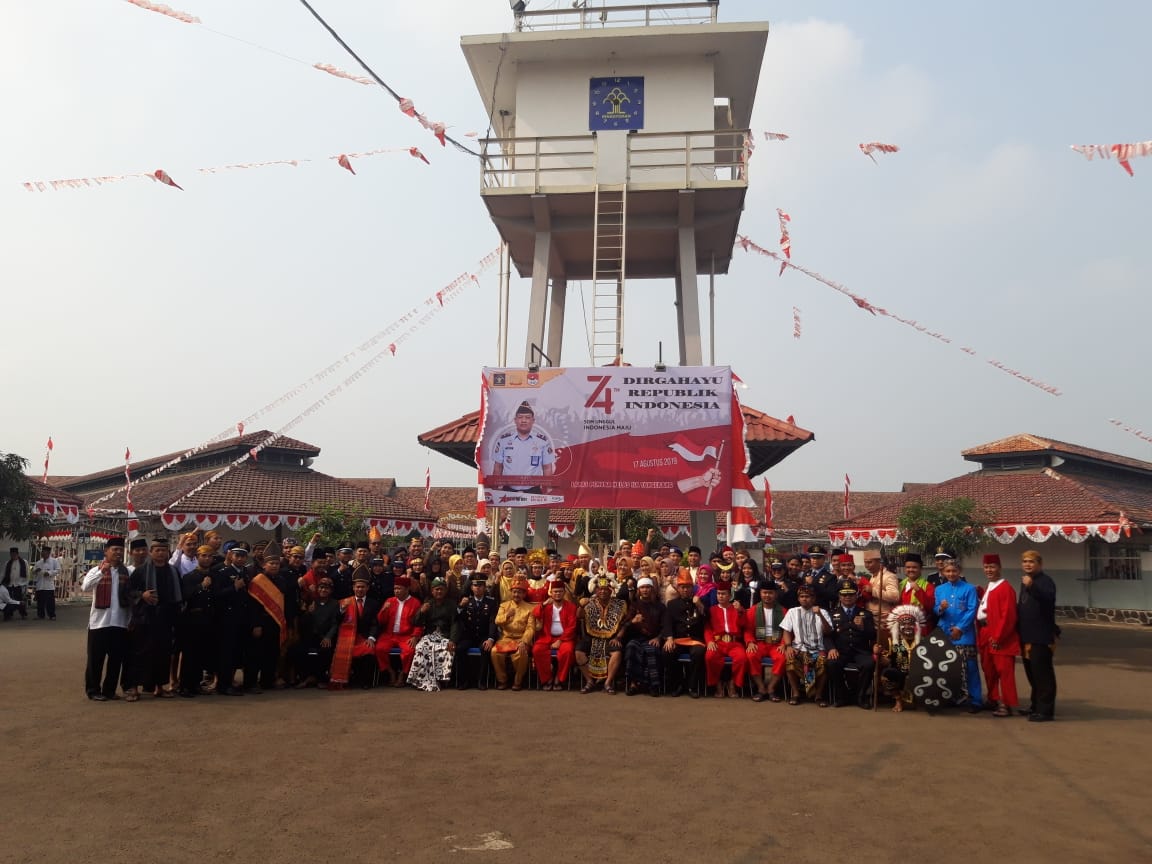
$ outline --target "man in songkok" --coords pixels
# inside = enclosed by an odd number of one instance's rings
[[[781,624],[786,658],[786,672],[791,690],[789,705],[797,705],[802,695],[812,699],[822,708],[828,705],[825,695],[826,673],[825,669],[828,641],[832,633],[831,616],[827,611],[815,606],[814,586],[802,584],[797,589],[798,606],[788,610]]]
[[[692,576],[682,571],[675,579],[677,596],[666,604],[662,631],[663,649],[667,656],[686,651],[688,660],[686,664],[671,656],[666,658],[673,662],[672,674],[677,681],[668,695],[679,696],[686,691],[693,698],[699,698],[701,677],[704,668],[705,646],[705,628],[707,620],[707,611],[701,598],[696,595],[697,587]]]
[[[196,549],[196,568],[181,576],[181,591],[184,604],[176,623],[176,646],[179,656],[179,684],[178,695],[187,698],[199,695],[203,672],[215,667],[212,649],[211,594],[212,585],[213,549],[204,543]]]
[[[901,582],[900,605],[914,605],[919,607],[925,612],[925,619],[923,635],[927,635],[935,627],[934,598],[935,586],[923,573],[921,556],[913,553],[905,557],[904,567],[905,577]]]
[[[339,630],[345,610],[341,609],[340,602],[332,598],[333,587],[330,579],[325,575],[318,582],[316,599],[307,606],[299,619],[300,639],[290,649],[292,664],[300,680],[296,684],[297,690],[315,686],[327,678],[338,639]],[[372,678],[372,670],[369,664],[368,677]],[[373,653],[372,664],[376,660]]]
[[[880,550],[866,549],[863,554],[863,564],[869,575],[866,583],[858,585],[867,609],[872,613],[873,619],[878,628],[885,626],[888,614],[900,601],[900,581],[897,575],[888,568]]]
[[[1014,666],[1016,657],[1020,652],[1020,643],[1017,631],[1018,616],[1016,594],[1011,584],[1003,578],[999,554],[992,553],[984,556],[983,563],[984,574],[989,583],[977,609],[977,642],[987,687],[987,698],[989,706],[996,704],[993,715],[1000,718],[1009,717],[1018,704]]]
[[[380,671],[388,672],[390,686],[399,687],[405,684],[412,662],[416,645],[425,632],[419,621],[421,602],[410,594],[411,577],[402,576],[394,579],[394,596],[386,600],[377,615],[378,633],[375,645],[375,652]],[[392,649],[399,649],[399,672],[393,665]]]
[[[352,595],[338,602],[342,613],[331,667],[329,689],[339,690],[356,680],[363,689],[372,688],[378,664],[378,649],[377,640],[380,627],[379,614],[382,614],[378,603],[367,596],[370,579],[363,567],[352,576]]]
[[[720,681],[726,658],[731,658],[731,678],[727,685],[727,696],[738,698],[745,679],[747,660],[742,635],[740,612],[732,602],[732,590],[730,581],[718,582],[716,589],[716,604],[709,609],[705,627],[705,640],[706,646],[705,661],[707,685],[714,688],[714,696],[722,699],[725,695],[725,687]]]
[[[774,582],[762,581],[758,588],[759,602],[744,612],[744,633],[747,671],[757,691],[752,696],[753,702],[760,702],[767,698],[774,702],[780,702],[779,688],[785,669],[786,660],[783,649],[781,624],[786,611],[777,604],[777,588]],[[770,665],[765,667],[765,661],[770,661]]]
[[[833,701],[838,708],[852,700],[861,708],[870,708],[873,677],[875,666],[873,651],[877,634],[872,612],[857,605],[858,593],[854,580],[842,579],[838,592],[840,601],[831,614],[833,632],[832,636],[833,646],[828,652],[827,661],[828,677],[833,690]],[[849,664],[857,668],[854,677],[845,673]]]
[[[626,673],[628,684],[627,695],[632,696],[645,689],[649,696],[657,697],[661,695],[663,679],[663,656],[661,634],[664,622],[665,606],[659,599],[654,581],[648,577],[643,577],[637,581],[637,597],[630,611],[630,618],[623,633]]]
[[[1020,556],[1023,573],[1018,605],[1018,628],[1022,651],[1024,668],[1031,690],[1028,719],[1033,722],[1045,722],[1053,720],[1057,687],[1053,661],[1053,654],[1059,630],[1055,620],[1056,588],[1054,581],[1042,570],[1042,557],[1034,550],[1027,550]]]
[[[980,600],[976,588],[962,578],[962,569],[959,561],[949,559],[943,570],[945,581],[934,589],[935,613],[941,628],[964,659],[961,669],[965,703],[970,713],[979,713],[983,708],[983,704],[977,651],[975,618]]]
[[[533,608],[535,639],[532,647],[533,661],[542,691],[553,691],[566,689],[569,673],[574,659],[578,630],[580,607],[567,598],[566,583],[559,579],[549,582],[549,599]],[[552,651],[556,651],[556,674],[553,682],[552,661]]]
[[[528,580],[521,577],[514,580],[511,586],[511,599],[500,604],[495,619],[499,637],[491,650],[491,661],[497,681],[497,690],[508,690],[508,663],[514,669],[514,679],[510,689],[521,691],[531,660],[531,648],[535,634],[534,605],[524,600],[528,587]]]
[[[281,573],[279,550],[275,544],[270,544],[266,549],[260,573],[255,574],[249,584],[251,634],[245,656],[244,688],[246,692],[259,693],[268,688],[284,689],[283,679],[277,680],[277,669],[281,654],[287,643],[289,628],[295,624],[296,609],[292,608],[291,618],[287,617],[289,608],[297,605],[296,591],[289,592],[289,583]]]

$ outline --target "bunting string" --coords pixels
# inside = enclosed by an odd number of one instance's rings
[[[879,142],[859,143],[859,149],[875,163],[877,163],[873,153],[876,152],[889,154],[899,152],[900,148],[896,145]]]
[[[145,10],[155,12],[185,23],[192,24],[197,24],[201,23],[199,18],[184,12],[175,10],[164,4],[153,3],[146,0],[125,0],[129,3]]]
[[[243,429],[293,400],[313,385],[326,379],[341,367],[385,341],[391,339],[383,350],[377,353],[355,373],[279,431],[275,436],[252,448],[247,455],[232,465],[239,464],[265,447],[327,402],[345,386],[358,380],[386,354],[394,356],[398,347],[448,303],[458,298],[469,285],[479,285],[479,276],[499,262],[498,247],[478,261],[475,271],[462,274],[427,298],[409,309],[385,328],[311,376],[227,429],[196,446],[178,455],[137,478],[133,485],[148,481],[164,471],[230,437],[243,434]],[[95,506],[111,499],[120,490],[114,490],[88,503],[90,515]]]
[[[1135,176],[1130,162],[1130,158],[1147,156],[1152,153],[1152,140],[1131,143],[1122,143],[1106,145],[1099,144],[1087,145],[1071,145],[1072,150],[1082,154],[1090,161],[1095,158],[1108,159],[1115,157],[1119,165],[1131,176]]]
[[[793,317],[793,333],[794,339],[800,340],[802,331],[801,322],[801,311],[798,307],[794,306],[792,307]]]
[[[802,266],[796,264],[779,254],[760,246],[743,235],[737,235],[738,245],[747,252],[754,252],[780,262],[782,267],[794,269],[850,298],[857,307],[868,312],[874,316],[881,316],[893,319],[923,334],[946,344],[952,345],[952,339],[938,332],[933,331],[913,319],[908,319],[881,307],[875,306],[862,296],[856,294],[840,284]],[[1053,396],[1062,396],[1061,391],[1055,387],[1011,368],[997,360],[990,359],[986,361],[995,368]],[[962,352],[976,357],[976,353],[972,348],[962,347]]]

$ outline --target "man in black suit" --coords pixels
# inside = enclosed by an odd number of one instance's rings
[[[474,685],[482,690],[487,689],[486,674],[490,659],[490,653],[498,634],[495,622],[498,604],[494,598],[487,596],[487,583],[485,574],[477,572],[470,577],[470,596],[461,599],[450,640],[456,645],[456,677],[458,689],[466,689]],[[469,655],[473,648],[480,650],[480,655]]]
[[[871,691],[874,667],[873,647],[876,641],[876,628],[872,613],[866,609],[857,606],[858,592],[856,584],[850,579],[843,579],[839,584],[837,605],[831,612],[833,627],[832,641],[833,647],[828,653],[826,664],[834,702],[837,707],[848,704],[849,698],[854,698],[860,708],[870,708]],[[858,669],[853,681],[847,680],[844,667],[853,665]]]

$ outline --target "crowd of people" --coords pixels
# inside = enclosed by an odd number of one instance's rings
[[[564,560],[553,550],[516,548],[503,560],[484,534],[458,552],[452,541],[413,540],[387,552],[379,538],[340,547],[322,547],[319,534],[302,546],[292,537],[251,547],[211,532],[185,535],[174,550],[166,539],[131,541],[126,562],[123,539],[108,540],[103,561],[84,576],[81,589],[92,592],[85,692],[94,701],[256,694],[275,688],[411,686],[431,693],[444,687],[522,691],[533,673],[539,689],[674,696],[732,698],[829,706],[953,707],[1007,718],[1017,711],[1040,723],[1055,716],[1055,587],[1034,550],[1022,554],[1020,592],[1004,577],[998,555],[983,556],[984,585],[970,585],[956,556],[940,549],[930,573],[919,554],[904,555],[899,577],[879,550],[864,550],[861,574],[851,554],[817,545],[760,568],[747,552],[723,546],[705,561],[699,548],[625,541],[601,562],[585,546]],[[1015,685],[1015,657],[1021,656],[1031,689],[1030,705],[1021,709]],[[930,644],[950,653],[932,676],[919,676]],[[954,658],[955,687],[946,687],[943,671]]]
[[[3,621],[11,621],[18,615],[21,620],[28,620],[31,602],[35,601],[35,613],[38,620],[56,620],[56,597],[61,577],[72,570],[71,560],[64,557],[63,550],[43,544],[38,558],[30,562],[22,557],[19,547],[10,547],[8,560],[0,573],[0,611]]]

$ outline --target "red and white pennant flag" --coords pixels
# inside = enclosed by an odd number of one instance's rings
[[[851,517],[850,499],[851,481],[849,475],[845,473],[844,478],[845,482],[844,495],[844,519],[850,519]]]
[[[431,488],[430,467],[426,468],[425,491],[425,495],[423,508],[425,512],[431,512],[431,503],[430,498]]]
[[[47,482],[50,454],[54,447],[53,441],[50,435],[46,444],[46,451],[43,468],[42,484]]]

